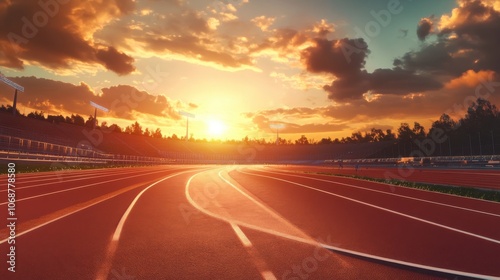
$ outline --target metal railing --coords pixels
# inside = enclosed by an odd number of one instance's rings
[[[147,163],[159,164],[172,162],[172,160],[167,158],[127,155],[109,154],[96,150],[91,147],[75,147],[57,144],[0,134],[0,159],[7,160],[21,160],[37,162],[61,162],[84,163],[109,164]]]

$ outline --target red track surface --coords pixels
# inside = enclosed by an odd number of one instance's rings
[[[362,166],[357,170],[351,167],[339,169],[338,166],[286,166],[280,168],[283,170],[303,172],[322,172],[343,175],[355,175],[374,178],[391,179],[403,180],[413,182],[420,182],[447,185],[472,187],[496,189],[500,189],[500,170],[496,169],[485,170],[477,169],[440,169],[424,168],[405,166],[390,168],[366,167]]]
[[[273,167],[169,166],[160,167],[73,171],[57,173],[17,174],[16,190],[16,273],[8,272],[7,255],[10,249],[6,239],[9,234],[6,228],[0,230],[0,279],[300,279],[463,279],[464,275],[486,278],[500,277],[498,262],[500,247],[500,204],[346,178],[291,172],[305,169],[301,167]],[[0,219],[7,220],[7,194],[4,186],[0,192]],[[468,174],[480,181],[494,174]],[[445,172],[431,177],[446,178]]]

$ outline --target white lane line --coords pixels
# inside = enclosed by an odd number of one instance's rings
[[[227,218],[223,220],[229,223],[233,230],[251,258],[254,264],[264,280],[275,280],[277,279],[273,272],[269,270],[268,265],[254,246],[238,225],[237,223],[230,221],[233,221],[230,214],[215,200],[213,200],[212,204],[221,210]],[[186,192],[190,192],[189,191],[189,184],[192,178],[203,172],[199,172],[191,177],[186,185]],[[192,200],[194,202],[188,193],[186,195],[186,196],[191,204],[196,208],[197,204],[192,204]],[[218,173],[220,178],[227,182],[221,175],[222,170]]]
[[[500,277],[496,276],[487,275],[467,272],[450,269],[442,268],[404,261],[388,258],[360,252],[351,250],[344,249],[326,244],[320,244],[323,248],[338,252],[346,253],[352,255],[359,256],[380,261],[411,267],[422,269],[429,271],[434,271],[449,274],[461,276],[470,277],[481,279],[495,280],[499,280]]]
[[[449,204],[432,201],[398,194],[367,188],[350,184],[343,183],[327,180],[310,177],[305,176],[288,174],[279,172],[275,172],[259,170],[253,169],[253,170],[262,172],[287,176],[303,178],[317,181],[326,182],[333,184],[341,185],[355,188],[370,191],[384,194],[394,196],[400,197],[412,200],[420,201],[428,203],[433,204],[449,207],[472,212],[488,215],[498,217],[500,217],[500,214],[498,214],[462,207]],[[242,170],[238,172],[244,173]],[[376,183],[375,181],[371,183]],[[484,201],[487,202],[489,201]]]
[[[109,274],[112,267],[113,260],[119,241],[125,223],[127,219],[133,208],[141,196],[148,190],[159,183],[179,175],[184,174],[189,172],[193,172],[193,170],[187,170],[170,175],[159,180],[151,184],[145,188],[136,196],[122,216],[113,234],[111,242],[108,244],[108,248],[106,252],[105,258],[96,276],[96,280],[104,280],[108,279]]]
[[[315,246],[320,246],[326,249],[338,252],[347,253],[355,256],[359,256],[374,260],[382,261],[390,263],[434,271],[438,272],[442,272],[455,275],[485,279],[500,279],[498,276],[494,276],[467,272],[425,265],[394,259],[384,257],[365,253],[357,251],[345,249],[328,244],[320,243],[314,240],[300,237],[257,226],[225,217],[219,215],[206,210],[195,202],[189,193],[189,189],[192,179],[201,173],[194,174],[196,175],[191,176],[186,184],[185,193],[186,197],[191,205],[203,213],[218,220],[236,224],[240,226],[283,238],[298,242]]]
[[[261,274],[263,278],[263,279],[268,280],[275,280],[277,279],[273,272],[272,272],[268,270],[266,271],[261,272]]]
[[[15,187],[18,189],[22,189],[29,188],[37,186],[49,185],[55,183],[63,183],[82,180],[87,179],[91,176],[91,178],[99,178],[121,174],[126,174],[131,172],[129,171],[124,171],[118,172],[111,172],[105,173],[101,172],[94,174],[80,174],[76,175],[74,174],[65,176],[64,178],[60,178],[55,175],[48,178],[34,178],[29,180],[21,174],[17,174],[18,180],[20,176],[22,179],[17,182],[18,185],[27,185],[29,186],[21,187]],[[35,182],[41,184],[35,185],[29,185],[29,184]],[[49,181],[48,183],[42,183],[40,182]],[[1,193],[7,190],[0,190]]]
[[[128,174],[132,172],[128,171],[122,172],[124,171],[120,172],[108,173],[106,175],[94,176],[91,177],[93,178],[86,177],[77,179],[71,178],[70,179],[72,180],[65,180],[59,181],[55,179],[51,182],[44,183],[33,185],[22,187],[16,186],[16,190],[35,188],[35,187],[48,186],[52,186],[58,184],[64,184],[73,182],[77,181],[93,179],[105,177],[114,176],[124,174]],[[164,168],[166,169],[160,169],[150,172],[157,173],[164,171],[172,170],[174,169],[168,169]],[[4,190],[0,190],[0,192],[5,192],[8,190],[6,189]],[[29,183],[24,181],[21,183]],[[38,183],[39,181],[34,180]],[[18,184],[20,183],[19,181]]]
[[[231,182],[223,177],[221,173],[223,171],[221,170],[218,174],[219,177],[227,184],[236,190],[244,196],[262,209],[268,213],[273,217],[282,223],[295,228],[291,223],[281,216],[279,215],[274,211],[270,209],[245,192],[241,190],[241,189]],[[301,231],[301,233],[307,236],[307,234],[306,234]]]
[[[16,233],[16,237],[19,237],[33,231],[52,223],[71,215],[91,207],[105,201],[115,197],[122,194],[123,193],[117,193],[117,194],[107,197],[107,198],[85,206],[83,207],[67,213],[58,217],[38,225],[22,232],[20,232]],[[5,239],[1,240],[0,239],[0,244],[7,242],[8,238]]]
[[[251,242],[239,227],[238,225],[234,223],[230,223],[230,224],[232,228],[233,229],[240,240],[245,247],[251,247],[253,246]]]
[[[144,173],[137,175],[110,180],[104,181],[99,182],[85,185],[68,189],[65,189],[57,191],[42,194],[24,198],[16,200],[19,202],[33,199],[37,198],[56,194],[80,189],[94,186],[109,183],[123,180],[142,176],[155,174],[158,173],[164,172],[163,170],[161,171],[156,171],[148,173]],[[3,202],[5,203],[0,203],[0,205],[4,205],[8,203],[9,202]]]
[[[274,177],[270,176],[254,174],[241,171],[240,172],[247,175],[263,177],[269,178],[275,180],[281,181],[319,192],[334,196],[367,206],[384,211],[401,216],[418,221],[449,230],[471,236],[476,238],[485,240],[493,243],[500,244],[500,240],[498,240],[480,235],[469,232],[437,223],[410,215],[402,213],[386,208],[369,203],[348,197],[340,195],[334,193],[319,189],[306,185],[287,180]]]

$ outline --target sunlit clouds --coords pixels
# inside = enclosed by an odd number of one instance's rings
[[[152,129],[160,128],[165,135],[183,135],[184,123],[178,112],[184,110],[200,116],[219,116],[212,119],[198,119],[192,123],[194,138],[242,139],[246,136],[273,137],[269,123],[280,122],[287,124],[280,133],[283,138],[295,139],[304,133],[314,138],[348,136],[351,132],[371,127],[397,127],[403,121],[418,121],[428,127],[431,121],[475,95],[475,86],[499,83],[500,61],[500,3],[492,0],[447,0],[434,4],[406,1],[398,3],[400,12],[385,18],[389,3],[363,0],[343,1],[316,1],[278,0],[267,3],[249,0],[230,0],[218,1],[186,0],[41,1],[13,0],[0,3],[0,71],[27,89],[18,102],[23,111],[37,110],[52,114],[80,114],[86,116],[92,111],[87,101],[92,100],[112,110],[101,119],[126,125],[135,120]],[[488,98],[492,103],[500,103],[500,95],[494,93],[496,86],[485,87]],[[0,85],[1,101],[9,105],[12,97],[6,85]]]

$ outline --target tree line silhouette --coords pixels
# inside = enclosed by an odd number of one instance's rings
[[[498,108],[485,99],[479,98],[467,108],[466,115],[456,121],[447,114],[442,114],[439,119],[433,122],[431,128],[427,131],[419,122],[414,122],[412,126],[407,123],[402,123],[396,131],[389,129],[385,130],[374,128],[367,132],[356,131],[349,137],[345,137],[332,139],[328,137],[319,140],[309,139],[304,135],[294,141],[281,138],[268,140],[264,139],[251,139],[247,136],[241,140],[216,140],[196,139],[191,136],[188,140],[194,142],[243,143],[266,145],[321,145],[353,143],[388,142],[394,143],[390,151],[384,151],[385,155],[409,156],[416,148],[429,152],[428,156],[498,154],[500,150],[500,114]],[[81,126],[91,129],[95,127],[118,133],[124,133],[141,136],[177,140],[185,140],[184,137],[179,137],[175,134],[168,136],[162,134],[161,129],[152,130],[148,128],[143,128],[137,121],[124,128],[114,124],[109,125],[106,121],[99,124],[91,115],[86,120],[78,114],[69,116],[57,115],[47,115],[42,111],[31,112],[26,116],[17,111],[18,116],[56,123],[63,123]],[[12,112],[12,107],[1,105],[0,112]],[[431,153],[429,145],[434,146]],[[437,134],[440,141],[435,140]]]

